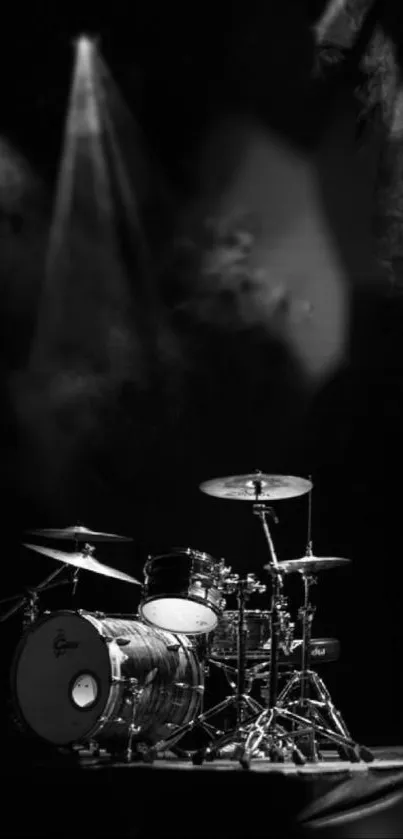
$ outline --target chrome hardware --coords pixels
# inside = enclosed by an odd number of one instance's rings
[[[182,682],[174,682],[175,686],[180,688],[183,689],[191,690],[196,692],[199,694],[204,694],[204,690],[205,690],[204,686],[200,685],[192,685]]]

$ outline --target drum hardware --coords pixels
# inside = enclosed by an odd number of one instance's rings
[[[141,726],[135,724],[135,720],[137,711],[137,703],[139,699],[144,691],[144,687],[139,688],[139,682],[137,678],[133,677],[127,680],[129,684],[129,696],[131,704],[131,720],[128,731],[128,740],[126,750],[126,758],[127,762],[131,762],[133,754],[133,738],[141,732]]]
[[[302,659],[301,670],[292,673],[288,682],[284,687],[278,698],[278,706],[288,709],[293,709],[312,723],[311,738],[311,749],[316,760],[320,756],[320,752],[316,734],[320,733],[327,740],[335,743],[348,759],[355,761],[362,759],[369,763],[373,758],[370,751],[366,748],[354,742],[340,712],[334,705],[329,692],[322,679],[316,671],[311,670],[312,650],[312,625],[315,613],[315,608],[310,601],[310,588],[317,583],[317,577],[301,571],[304,591],[304,602],[299,611],[299,617],[302,623]],[[322,569],[333,567],[338,560],[329,564],[329,558],[325,558],[326,564],[320,566],[315,557],[316,566]],[[296,691],[299,695],[295,700],[290,699]],[[312,691],[316,694],[317,700],[311,696]],[[312,558],[308,556],[308,561]]]
[[[68,566],[63,566],[50,574],[41,582],[37,586],[31,587],[27,587],[25,594],[20,593],[0,600],[0,605],[17,600],[9,610],[0,616],[0,623],[3,623],[15,614],[22,610],[23,614],[23,627],[25,631],[28,627],[36,622],[39,616],[40,608],[39,609],[40,596],[43,592],[58,587],[62,585],[71,584],[71,580],[59,580],[56,582],[52,582],[55,578],[65,570]]]
[[[255,591],[260,591],[262,586],[253,574],[249,574],[245,579],[241,579],[238,575],[234,575],[221,585],[225,591],[230,590],[237,593],[238,614],[237,635],[238,646],[237,651],[237,668],[233,669],[212,659],[211,663],[226,671],[232,670],[236,675],[236,682],[232,683],[228,680],[231,687],[235,688],[235,693],[201,714],[186,725],[176,729],[172,736],[176,736],[177,741],[197,726],[201,726],[209,735],[211,739],[218,738],[223,741],[222,745],[232,744],[242,729],[246,713],[249,712],[249,719],[255,719],[262,711],[262,706],[247,693],[245,682],[245,652],[246,628],[244,619],[245,601]],[[225,734],[219,730],[207,724],[207,720],[232,706],[236,708],[236,728]],[[197,751],[192,755],[192,759],[195,764],[201,764],[208,753],[208,759],[213,759],[218,753],[213,741],[213,746]],[[168,737],[154,745],[150,751],[154,755],[160,751],[166,751],[172,745],[171,738]]]
[[[202,695],[204,694],[204,689],[205,691],[204,685],[191,685],[181,682],[174,682],[175,686],[185,690],[189,690],[194,691]]]
[[[230,741],[226,735],[205,749],[204,758],[213,759],[222,747],[230,742],[235,743],[234,757],[239,760],[243,768],[249,768],[252,753],[261,756],[262,752],[268,754],[272,760],[284,760],[286,754],[290,754],[296,763],[305,764],[305,758],[295,742],[292,733],[285,730],[279,723],[280,718],[291,714],[277,708],[278,656],[280,645],[281,627],[285,625],[283,585],[283,577],[280,570],[273,541],[267,521],[268,516],[275,518],[272,509],[263,504],[256,502],[253,506],[253,514],[258,516],[269,548],[271,574],[272,578],[272,591],[270,611],[271,665],[269,670],[268,691],[268,708],[254,715],[254,719],[249,720],[247,726],[239,724]],[[261,494],[260,472],[253,477],[255,488],[255,498],[258,499]],[[299,721],[307,730],[307,721],[293,713],[294,722]],[[240,659],[238,664],[241,668],[245,663]]]
[[[318,760],[317,741],[317,734],[343,748],[349,758],[357,762],[361,759],[369,763],[373,758],[371,752],[365,747],[360,746],[352,740],[341,717],[336,710],[323,683],[316,674],[310,671],[311,629],[314,611],[309,601],[309,591],[312,580],[306,570],[310,568],[332,568],[337,563],[327,561],[321,564],[320,558],[313,558],[312,545],[309,531],[307,555],[303,560],[279,563],[277,559],[267,520],[267,513],[264,505],[254,504],[254,511],[260,519],[269,549],[270,561],[265,567],[272,575],[272,603],[271,662],[268,686],[268,707],[249,729],[245,743],[239,750],[237,755],[243,768],[249,768],[251,758],[255,755],[268,754],[272,761],[283,761],[288,751],[296,764],[305,764],[305,757],[298,744],[308,739],[311,747],[309,757],[314,760]],[[278,697],[279,635],[281,604],[281,593],[283,586],[283,574],[295,569],[304,575],[304,604],[300,611],[303,621],[303,658],[302,671],[294,676]],[[318,687],[321,697],[329,703],[326,707],[335,727],[331,729],[320,720],[317,713],[305,716],[306,708],[318,710],[316,705],[310,706],[307,696],[308,680]],[[287,701],[291,688],[300,685],[300,697],[298,703],[288,705]],[[286,731],[279,723],[283,721],[291,723],[291,731]],[[289,708],[301,709],[300,714]]]

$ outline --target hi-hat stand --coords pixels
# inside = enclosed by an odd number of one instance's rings
[[[335,706],[329,692],[322,679],[317,672],[310,669],[311,659],[311,648],[312,626],[315,609],[310,600],[310,588],[318,582],[315,576],[303,573],[304,601],[299,611],[299,617],[302,623],[302,659],[300,671],[294,671],[278,697],[278,707],[296,711],[312,724],[311,736],[304,747],[304,751],[312,760],[317,760],[320,755],[317,733],[321,734],[324,741],[332,741],[336,744],[340,755],[354,762],[360,758],[370,762],[373,758],[371,752],[364,746],[352,745],[353,741],[342,715]],[[308,550],[307,557],[313,554]],[[315,724],[319,722],[320,730]],[[298,698],[292,698],[296,693]]]
[[[288,755],[298,764],[305,764],[305,757],[298,745],[299,740],[310,740],[314,745],[318,735],[344,749],[351,760],[370,762],[373,758],[369,750],[352,740],[343,722],[336,712],[329,697],[330,703],[326,710],[331,709],[336,730],[328,727],[318,718],[318,714],[312,719],[313,714],[307,717],[288,709],[284,704],[290,692],[285,690],[277,697],[278,676],[279,632],[282,605],[281,594],[283,586],[282,571],[277,559],[267,520],[272,511],[263,504],[254,504],[254,513],[259,517],[269,549],[270,557],[269,565],[272,579],[271,632],[271,665],[269,673],[268,706],[249,729],[245,743],[237,755],[243,768],[249,769],[251,758],[266,756],[273,762],[283,762]],[[313,613],[308,600],[309,585],[307,585],[303,612],[305,617],[304,626],[304,651],[303,678],[294,676],[293,686],[300,683],[304,709],[305,709],[308,674],[320,688],[323,696],[326,690],[324,685],[312,677],[308,668],[310,651],[310,636],[309,632],[313,617]],[[282,723],[289,723],[291,731],[283,727]],[[317,759],[315,748],[311,754],[312,759]],[[297,708],[302,707],[299,701]],[[309,708],[316,708],[315,704]]]

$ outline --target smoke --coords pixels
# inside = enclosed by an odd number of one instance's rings
[[[0,231],[1,239],[0,284],[1,316],[3,320],[1,331],[4,345],[2,348],[3,364],[12,368],[19,363],[27,346],[27,335],[34,321],[39,292],[43,271],[47,238],[49,211],[47,194],[44,185],[36,175],[23,155],[5,138],[0,137]]]
[[[14,377],[13,396],[24,447],[21,453],[21,469],[31,494],[37,486],[38,469],[41,474],[41,489],[52,504],[57,496],[59,508],[65,509],[72,492],[72,477],[84,451],[101,446],[108,431],[108,415],[119,410],[119,401],[123,388],[128,386],[141,395],[148,387],[152,337],[149,333],[150,303],[147,287],[148,278],[144,257],[145,249],[138,214],[129,211],[136,206],[135,185],[127,176],[125,164],[108,118],[108,101],[101,84],[95,43],[82,37],[77,43],[63,149],[35,330],[27,365]]]
[[[214,133],[205,147],[200,170],[203,197],[195,211],[181,248],[191,258],[192,266],[184,272],[183,295],[178,308],[190,311],[198,318],[231,330],[256,329],[282,344],[294,359],[307,381],[319,384],[344,362],[349,329],[349,297],[346,272],[334,234],[324,209],[318,171],[313,160],[294,151],[261,126],[242,119],[225,121]]]

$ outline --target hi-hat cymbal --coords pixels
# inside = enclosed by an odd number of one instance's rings
[[[305,575],[314,574],[319,571],[330,570],[333,568],[351,563],[351,560],[345,558],[333,557],[319,557],[311,555],[291,560],[281,561],[278,564],[282,572],[288,574],[298,572],[305,574]],[[272,570],[272,565],[268,564],[264,566],[264,570]]]
[[[83,526],[75,526],[59,529],[47,529],[29,530],[25,532],[28,534],[51,539],[70,540],[78,542],[94,541],[115,542],[126,542],[133,541],[131,537],[127,537],[109,533],[105,533],[92,531]]]
[[[206,494],[224,499],[252,501],[270,501],[296,497],[309,492],[312,488],[312,482],[304,478],[281,475],[270,475],[257,471],[250,474],[211,479],[201,484],[200,489]]]
[[[24,543],[24,547],[56,560],[64,564],[67,564],[83,570],[90,571],[105,576],[124,581],[132,584],[141,585],[138,580],[128,575],[113,568],[100,563],[91,556],[84,553],[70,553],[51,549],[42,546]]]

